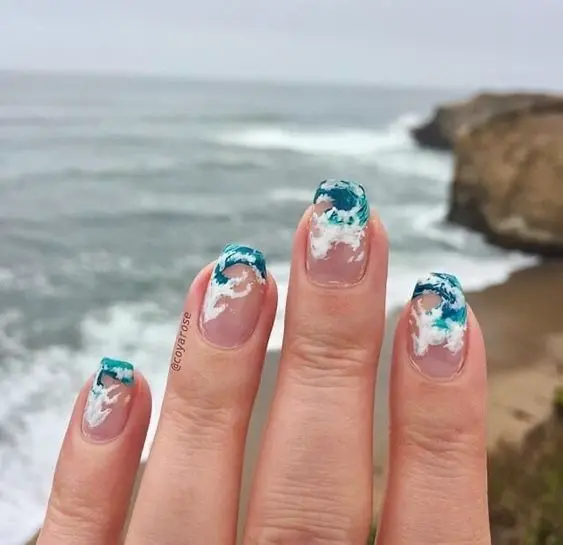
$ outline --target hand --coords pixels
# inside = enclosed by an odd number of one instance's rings
[[[297,228],[293,250],[283,346],[275,394],[264,434],[242,538],[243,545],[365,545],[372,521],[374,385],[384,330],[388,247],[384,228],[369,211],[363,188],[348,182],[324,182]],[[228,246],[215,264],[205,267],[193,282],[187,297],[171,359],[171,368],[158,427],[127,531],[125,545],[235,545],[241,476],[246,433],[276,308],[276,286],[259,251],[244,246]],[[435,273],[417,284],[412,301],[405,306],[396,330],[391,375],[389,473],[378,536],[378,545],[489,545],[486,489],[485,416],[486,364],[482,335],[454,276]],[[64,440],[39,545],[113,545],[120,542],[149,420],[150,394],[145,378],[128,363],[105,359],[96,375],[81,391]]]

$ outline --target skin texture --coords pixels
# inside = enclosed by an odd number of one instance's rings
[[[367,224],[365,270],[359,281],[347,285],[313,281],[307,262],[311,206],[296,229],[286,315],[285,335],[275,395],[264,433],[242,540],[243,545],[365,545],[369,531],[372,511],[372,460],[374,387],[384,328],[388,249],[386,233],[374,213]],[[199,319],[213,265],[208,266],[193,280],[181,316],[191,316],[181,342],[177,337],[158,429],[125,540],[126,545],[235,545],[245,437],[277,304],[276,283],[268,274],[258,307],[255,329],[242,344],[217,343],[218,330],[207,334]],[[391,384],[390,469],[378,540],[378,545],[486,545],[490,543],[486,500],[485,421],[486,359],[480,330],[476,318],[469,310],[465,358],[459,372],[449,378],[431,378],[410,360],[409,302],[396,331]],[[137,371],[130,414],[121,434],[110,442],[94,443],[81,433],[81,420],[89,383],[78,398],[61,453],[40,545],[117,545],[148,422],[150,404],[148,386]]]

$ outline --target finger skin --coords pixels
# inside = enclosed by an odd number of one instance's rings
[[[92,381],[88,382],[78,396],[62,447],[56,469],[45,521],[36,545],[115,545],[120,541],[150,417],[151,403],[149,387],[140,373],[135,372],[135,389],[131,411],[124,429],[116,439],[105,443],[91,443],[83,437],[81,426],[84,407]]]
[[[435,380],[425,377],[411,364],[406,349],[408,338],[408,311],[403,314],[396,332],[391,380],[391,427],[388,484],[379,528],[378,545],[426,545],[430,544],[467,545],[490,545],[486,484],[486,449],[485,426],[486,388],[486,356],[481,332],[474,314],[469,309],[467,353],[462,372],[449,380]]]
[[[285,333],[276,391],[264,438],[251,496],[244,538],[245,545],[270,544],[362,544],[366,542],[372,514],[373,445],[373,409],[375,378],[385,319],[385,290],[388,252],[386,235],[378,219],[372,218],[369,224],[370,259],[363,279],[357,285],[342,287],[324,287],[312,283],[306,275],[304,260],[311,210],[304,215],[296,233],[286,314]]]
[[[192,283],[182,313],[181,325],[188,320],[184,349],[178,350],[181,327],[172,352],[170,372],[157,431],[141,485],[126,540],[126,545],[176,545],[180,543],[232,545],[235,541],[245,438],[254,400],[258,387],[268,339],[275,315],[277,296],[275,282],[269,276],[261,313],[253,334],[241,347],[225,349],[208,343],[197,325],[212,268],[211,264],[204,269]]]

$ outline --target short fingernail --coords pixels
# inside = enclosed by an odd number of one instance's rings
[[[212,343],[225,348],[231,348],[243,344],[253,333],[261,311],[267,280],[265,258],[261,252],[250,247],[234,244],[230,244],[225,247],[214,268],[207,288],[200,317],[200,327],[205,337]]]
[[[409,350],[412,361],[422,373],[432,378],[451,378],[460,371],[464,363],[466,351],[467,309],[465,297],[460,283],[455,276],[444,273],[432,273],[417,283],[412,297],[409,324],[410,329]]]
[[[130,363],[104,357],[101,362],[98,371],[95,376],[85,405],[82,424],[82,429],[84,436],[93,441],[102,442],[116,438],[122,432],[128,419],[133,395],[134,375],[134,367]]]
[[[313,282],[324,285],[335,284],[352,285],[361,280],[365,272],[369,248],[367,232],[370,213],[367,199],[364,188],[356,182],[336,180],[326,180],[319,185],[314,197],[314,204],[310,227],[307,260],[308,275]]]

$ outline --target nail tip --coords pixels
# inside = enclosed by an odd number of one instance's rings
[[[103,357],[100,362],[98,372],[98,376],[105,374],[116,380],[117,380],[124,384],[129,386],[134,384],[135,377],[134,376],[134,365],[129,362],[108,357]]]
[[[370,210],[369,203],[365,189],[360,183],[350,180],[334,179],[325,179],[320,183],[315,192],[313,200],[313,204],[326,201],[331,202],[331,217],[335,223],[344,223],[357,222],[361,228],[366,225],[370,216]],[[341,217],[344,212],[345,218]]]
[[[132,387],[134,383],[134,365],[129,362],[108,357],[102,357],[96,375],[92,383],[84,408],[81,425],[83,436],[94,442],[104,442],[112,440],[120,434],[126,422],[129,412],[129,402],[133,393],[125,394],[121,387],[124,386],[128,388]],[[118,383],[108,383],[104,379],[109,378]]]
[[[443,290],[458,290],[460,294],[465,300],[463,289],[460,280],[454,275],[449,273],[439,272],[429,272],[426,276],[422,277],[417,281],[411,298],[413,299],[425,293],[433,293],[440,295]]]
[[[247,308],[232,304],[238,299],[243,299],[249,296],[254,292],[264,294],[267,281],[266,259],[261,251],[253,247],[237,243],[228,243],[224,248],[217,260],[210,277],[202,305],[199,321],[200,329],[206,339],[215,345],[225,348],[233,348],[244,343],[252,333],[261,309],[256,304],[256,297]],[[237,265],[243,265],[245,270],[227,270]]]
[[[215,276],[221,276],[224,270],[232,266],[239,264],[248,266],[254,269],[261,281],[265,282],[267,278],[267,270],[266,259],[262,251],[253,247],[247,245],[235,243],[226,244],[217,261],[215,268]]]
[[[319,197],[323,195],[324,192],[336,189],[343,191],[348,191],[359,196],[367,197],[365,189],[363,185],[355,181],[335,178],[326,178],[317,187],[314,197],[313,202],[316,203]]]
[[[467,320],[467,305],[465,296],[460,280],[454,275],[449,273],[437,272],[432,272],[418,280],[413,291],[412,300],[424,295],[431,294],[437,295],[441,300],[440,307],[440,311],[443,315],[443,320],[450,320],[459,324],[460,326],[465,327]]]

